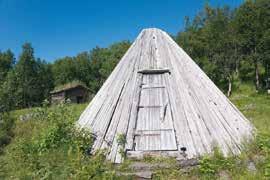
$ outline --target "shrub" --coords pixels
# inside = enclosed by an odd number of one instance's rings
[[[255,143],[256,141],[256,145],[255,146],[261,155],[263,155],[265,158],[264,162],[261,164],[265,178],[270,178],[270,136],[269,134],[261,133],[257,136]]]
[[[124,148],[126,143],[126,136],[123,134],[118,134],[117,137],[117,142],[120,147],[119,153],[120,153],[123,158],[125,158],[125,154],[126,156]]]
[[[235,163],[235,159],[234,159],[230,157],[225,158],[221,152],[218,148],[214,148],[214,154],[211,156],[205,156],[200,159],[199,163],[199,167],[198,169],[200,174],[212,177],[217,175],[217,173],[221,170],[225,170],[232,171],[234,168]]]
[[[105,160],[105,156],[104,152],[100,152],[93,156],[89,156],[89,151],[93,143],[93,139],[90,131],[77,129],[74,122],[79,118],[74,116],[73,112],[69,109],[71,105],[63,104],[50,108],[46,107],[36,108],[30,113],[33,115],[29,121],[21,122],[25,127],[29,126],[35,128],[31,130],[34,132],[29,136],[28,131],[26,136],[18,139],[11,156],[9,162],[16,162],[15,164],[9,163],[9,167],[20,169],[19,170],[14,177],[37,179],[43,178],[48,179],[82,179],[101,179],[108,178],[112,179],[116,176],[109,163]],[[25,167],[23,168],[17,168],[19,167]]]
[[[39,108],[35,109],[33,113],[34,115],[32,121],[47,121],[47,127],[40,132],[37,136],[33,137],[31,144],[27,142],[22,146],[31,146],[31,148],[39,153],[42,153],[56,148],[60,146],[66,146],[74,148],[78,147],[81,152],[85,153],[91,146],[93,141],[91,133],[89,131],[76,129],[74,123],[74,119],[75,119],[69,110],[67,105],[62,104],[57,106],[52,109],[48,110],[47,107],[43,108]],[[27,149],[29,148],[24,148]],[[29,151],[32,152],[34,151]]]
[[[1,114],[0,115],[0,154],[4,152],[3,151],[4,146],[8,145],[10,142],[13,136],[12,129],[14,125],[14,119],[7,113],[3,113]]]

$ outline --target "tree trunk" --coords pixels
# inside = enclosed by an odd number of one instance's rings
[[[235,70],[236,74],[237,79],[239,76],[239,60],[236,60]]]
[[[259,73],[258,64],[256,60],[255,67],[255,71],[256,85],[256,91],[260,90],[259,89],[260,84],[259,79]]]
[[[259,72],[257,54],[256,48],[255,46],[253,53],[254,51],[253,55],[253,59],[255,68],[255,80],[256,92],[258,92],[260,84],[259,79]]]
[[[228,87],[227,96],[230,97],[232,89],[232,85],[231,78],[230,77],[226,78],[228,79]]]
[[[235,43],[234,51],[235,65],[235,70],[237,79],[239,76],[239,68],[240,60],[238,56],[237,55],[237,47]]]

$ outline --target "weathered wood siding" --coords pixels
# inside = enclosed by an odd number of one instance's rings
[[[51,94],[51,102],[55,104],[56,103],[64,102],[65,100],[65,93],[63,90],[62,92],[58,92],[58,93]]]
[[[127,141],[124,149],[132,154],[140,156],[144,153],[153,151],[170,154],[182,156],[181,149],[186,148],[186,152],[187,158],[193,158],[212,151],[213,146],[219,146],[225,155],[231,153],[235,154],[240,153],[244,139],[248,140],[252,137],[254,128],[251,124],[215,85],[199,67],[171,38],[168,34],[158,29],[153,28],[143,30],[128,51],[121,60],[92,101],[81,115],[77,125],[83,128],[89,128],[97,137],[93,147],[93,151],[102,148],[108,148],[108,153],[107,158],[112,161],[118,163],[122,160],[119,153],[120,147],[117,142],[118,133],[126,135]]]
[[[88,90],[85,89],[85,88],[78,86],[80,87],[78,87],[71,89],[67,90],[66,93],[66,98],[69,98],[72,102],[77,103],[82,103],[87,101],[88,100],[88,96],[89,96]],[[81,102],[77,102],[77,97],[81,97],[81,99],[82,97]]]
[[[82,103],[87,101],[89,97],[89,91],[83,87],[79,86],[77,87],[65,90],[51,94],[51,99],[52,103],[58,103],[66,101],[67,99],[71,100],[72,103]],[[78,102],[78,97],[80,97],[80,102]]]

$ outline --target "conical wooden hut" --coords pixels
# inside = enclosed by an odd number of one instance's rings
[[[107,149],[107,159],[119,164],[122,160],[121,151],[126,152],[127,156],[136,157],[140,157],[146,154],[166,155],[181,158],[193,158],[213,151],[213,146],[218,146],[225,155],[232,154],[239,154],[242,148],[242,141],[252,139],[254,127],[217,87],[199,67],[173,40],[168,34],[161,30],[154,28],[150,28],[142,31],[98,92],[92,101],[81,115],[77,125],[82,128],[88,128],[95,135],[96,139],[92,148],[93,153],[99,149]],[[118,137],[125,137],[126,141],[125,145],[119,144]]]

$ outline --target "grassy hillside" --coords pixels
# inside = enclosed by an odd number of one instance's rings
[[[250,85],[241,85],[238,91],[232,95],[231,100],[239,109],[255,126],[259,131],[259,132],[264,133],[270,132],[270,95],[263,94],[257,93],[256,92],[254,87]]]
[[[106,161],[102,152],[94,156],[88,156],[88,147],[93,141],[87,132],[79,132],[74,131],[73,123],[77,120],[80,114],[86,106],[85,103],[80,105],[66,105],[19,110],[11,113],[16,119],[16,125],[13,131],[14,137],[11,143],[5,148],[4,152],[0,157],[0,179],[85,179],[118,179],[117,172],[122,171],[129,171],[127,165],[132,162],[128,159],[121,167],[115,167]],[[226,177],[234,179],[255,179],[270,178],[270,96],[265,94],[256,93],[252,86],[246,85],[241,85],[237,91],[232,95],[231,100],[257,128],[259,134],[255,142],[249,145],[245,152],[239,157],[224,158],[216,149],[215,155],[201,158],[200,165],[190,169],[181,169],[175,165],[170,168],[157,169],[154,176],[155,179],[199,179],[213,179],[222,177]],[[145,161],[154,163],[164,161],[164,159],[145,158]],[[250,170],[250,164],[255,166],[256,170]],[[20,117],[24,115],[26,120],[21,122]],[[176,161],[168,160],[171,165]]]

